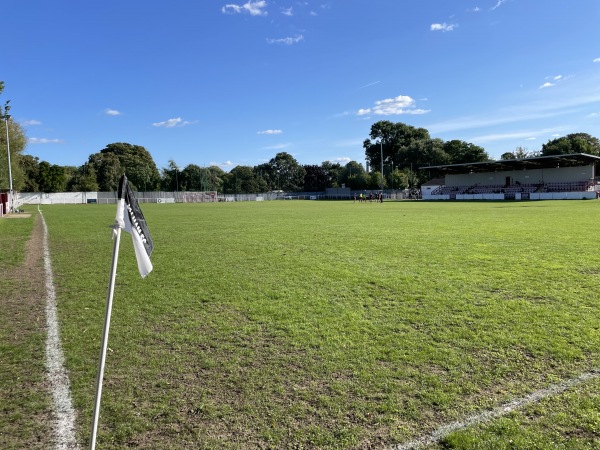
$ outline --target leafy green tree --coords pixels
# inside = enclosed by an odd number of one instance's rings
[[[444,143],[443,145],[443,149],[449,158],[448,164],[461,164],[490,161],[489,156],[483,148],[479,146],[459,140],[452,140]]]
[[[161,168],[161,180],[160,185],[162,190],[175,192],[181,190],[180,187],[181,175],[181,171],[178,166],[174,160],[169,160],[167,168]]]
[[[132,184],[135,190],[152,190],[159,186],[160,182],[160,175],[151,155],[144,147],[125,143],[111,143],[99,152],[90,156],[88,161],[93,167],[98,177],[98,184],[102,190],[116,190],[118,187],[118,182],[122,174],[126,174],[130,183]],[[116,160],[118,163],[115,167]]]
[[[308,192],[317,192],[324,191],[328,186],[328,173],[322,166],[316,165],[304,165],[305,174],[304,181],[304,190]]]
[[[99,190],[96,173],[92,165],[87,163],[76,169],[68,184],[68,190],[75,192],[93,192]]]
[[[393,187],[394,190],[402,190],[406,189],[410,187],[410,181],[409,183],[410,178],[409,174],[411,169],[406,169],[400,170],[395,168],[392,173],[393,181],[392,185],[389,187]]]
[[[600,143],[599,139],[586,133],[574,133],[546,142],[548,143],[542,145],[541,155],[546,156],[579,153],[584,153],[596,156],[600,156]]]
[[[321,166],[324,171],[326,176],[326,180],[325,187],[328,188],[339,187],[341,184],[340,180],[342,176],[343,171],[343,167],[338,163],[328,161],[324,161]]]
[[[512,152],[506,152],[502,154],[500,158],[502,160],[512,160],[517,159],[514,153]]]
[[[339,177],[339,184],[342,185],[343,184],[347,187],[357,190],[364,189],[365,187],[365,180],[364,176],[365,172],[363,165],[355,161],[350,161],[344,166],[340,172]]]
[[[58,165],[52,165],[45,161],[39,162],[39,176],[38,178],[39,190],[46,193],[55,192],[65,192],[67,185],[67,177],[65,168]]]
[[[237,166],[223,176],[224,180],[223,188],[226,193],[241,194],[248,194],[266,192],[269,188],[264,179],[258,175],[254,168],[249,166]]]
[[[369,166],[376,170],[381,167],[381,156],[383,152],[383,159],[384,163],[392,161],[396,167],[406,167],[412,164],[417,164],[421,162],[418,158],[419,157],[417,143],[430,140],[429,132],[423,128],[416,128],[412,126],[401,123],[393,123],[389,121],[380,121],[375,123],[371,126],[370,139],[366,139],[363,143],[365,153]]]
[[[204,191],[203,185],[203,181],[205,178],[205,173],[206,169],[194,164],[189,164],[180,172],[179,177],[179,190],[186,191]]]
[[[257,166],[257,170],[261,173],[262,177],[268,180],[268,184],[271,190],[280,190],[293,192],[302,190],[304,181],[305,170],[296,160],[293,156],[285,152],[280,152],[267,163]]]
[[[39,158],[29,155],[21,155],[19,159],[19,164],[24,175],[24,183],[22,191],[27,192],[39,192],[39,186],[38,182],[39,174]]]
[[[373,190],[379,190],[381,189],[382,181],[382,176],[380,171],[371,171],[368,175],[368,181],[367,188]],[[385,180],[383,180],[384,182],[384,189],[385,187]]]
[[[95,171],[97,178],[97,182],[100,191],[116,191],[118,188],[120,178],[125,172],[124,168],[122,167],[118,156],[113,153],[105,153],[99,152],[89,156],[88,163]]]
[[[393,163],[394,167],[400,169],[408,169],[413,173],[410,177],[411,188],[425,181],[431,176],[431,172],[419,170],[424,167],[430,166],[488,161],[489,157],[483,148],[460,140],[454,140],[446,142],[438,138],[431,139],[429,133],[425,128],[417,128],[401,123],[394,123],[387,121],[380,121],[373,124],[371,128],[370,137],[363,142],[367,161],[372,170],[381,172],[381,161],[383,156],[384,165]]]
[[[224,179],[225,173],[219,166],[211,165],[208,170],[209,179],[207,185],[208,189],[207,190],[219,192],[223,190]]]

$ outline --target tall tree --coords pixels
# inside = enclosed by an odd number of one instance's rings
[[[327,161],[323,161],[321,166],[325,173],[326,177],[326,188],[339,187],[341,184],[341,179],[343,168],[340,163]]]
[[[449,160],[448,164],[461,164],[479,162],[484,162],[490,160],[489,156],[483,148],[474,144],[459,140],[453,140],[443,143],[443,149],[448,156]]]
[[[76,169],[68,184],[68,190],[75,192],[89,192],[98,191],[99,187],[95,170],[91,164],[87,163]]]
[[[365,171],[363,165],[355,161],[350,161],[344,166],[340,172],[339,177],[339,185],[343,184],[347,187],[357,190],[365,188],[365,181],[364,177]]]
[[[150,153],[142,146],[125,143],[113,143],[108,145],[99,152],[90,156],[88,162],[92,164],[99,178],[98,183],[102,190],[110,186],[115,186],[115,181],[111,172],[119,171],[116,175],[116,186],[118,186],[118,181],[124,172],[127,176],[129,181],[136,190],[152,190],[158,186],[160,182],[160,175]],[[106,166],[105,161],[115,162],[115,157],[118,162],[118,166],[111,170]],[[116,188],[109,190],[116,190]]]
[[[600,156],[600,140],[586,133],[574,133],[546,142],[548,143],[542,145],[541,155],[546,156],[577,153],[584,153],[596,156]]]
[[[167,168],[162,168],[161,170],[162,174],[161,179],[161,189],[168,191],[177,191],[182,190],[181,187],[180,182],[183,181],[181,177],[182,171],[174,160],[169,160]]]
[[[226,193],[237,194],[251,194],[255,193],[266,192],[269,188],[264,179],[259,176],[253,167],[247,166],[236,166],[227,174],[223,175],[224,181],[223,189]]]
[[[328,174],[326,170],[321,166],[317,165],[304,165],[305,174],[304,181],[304,190],[308,192],[312,192],[323,191],[328,187]]]
[[[105,153],[99,152],[89,156],[88,163],[95,171],[97,178],[97,183],[101,191],[116,191],[118,188],[120,177],[126,172],[122,167],[118,156],[113,153]]]
[[[24,185],[21,191],[28,192],[39,192],[39,186],[38,182],[39,174],[39,158],[29,155],[22,155],[19,159],[19,164],[24,174]]]
[[[55,192],[65,192],[67,185],[67,178],[65,168],[58,165],[53,165],[43,160],[39,165],[39,176],[38,180],[39,186],[39,190],[46,193]]]
[[[262,177],[268,179],[271,190],[280,190],[293,192],[302,190],[304,181],[305,170],[296,160],[293,156],[285,152],[280,152],[267,163],[257,166],[257,170],[262,174]]]
[[[204,191],[203,181],[206,177],[205,173],[206,169],[194,164],[189,164],[180,172],[179,177],[179,190],[186,191]]]
[[[223,188],[225,172],[219,167],[212,164],[208,169],[209,178],[209,182],[207,185],[211,191],[218,191],[216,192],[222,191]]]
[[[429,132],[423,128],[418,128],[402,123],[395,123],[388,121],[380,121],[375,123],[371,126],[370,139],[366,139],[363,144],[367,161],[372,169],[381,171],[381,163],[382,153],[384,163],[393,161],[395,167],[407,167],[411,164],[418,164],[418,143],[430,140]]]

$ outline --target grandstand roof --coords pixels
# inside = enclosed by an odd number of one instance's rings
[[[435,170],[442,174],[456,174],[475,173],[518,170],[581,166],[588,165],[600,161],[600,157],[582,153],[575,154],[544,156],[531,158],[491,161],[459,164],[432,166],[421,166],[419,170]]]

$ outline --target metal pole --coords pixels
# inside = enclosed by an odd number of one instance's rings
[[[13,211],[14,209],[13,187],[12,178],[12,173],[10,153],[9,132],[9,128],[8,121],[10,117],[8,113],[10,106],[7,106],[10,100],[6,102],[3,116],[5,123],[6,130],[7,150],[7,157],[9,177],[9,211]]]
[[[383,151],[382,140],[380,141],[381,157],[381,190],[383,194],[384,185],[383,170]]]
[[[116,232],[114,239],[113,254],[112,258],[110,278],[108,291],[104,325],[99,364],[96,385],[96,390],[92,423],[92,431],[89,450],[94,450],[96,443],[98,422],[100,410],[100,404],[104,371],[108,341],[115,282],[117,269],[118,257],[120,243],[121,229],[118,224],[115,224]]]

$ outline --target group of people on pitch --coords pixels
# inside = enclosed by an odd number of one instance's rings
[[[377,202],[382,203],[383,201],[383,192],[379,192],[375,193],[374,195],[372,191],[371,191],[367,197],[367,194],[360,193],[358,197],[359,202],[367,202],[367,200],[372,203],[374,199],[376,203]],[[356,202],[357,198],[357,196],[355,192],[354,194],[354,202]]]

